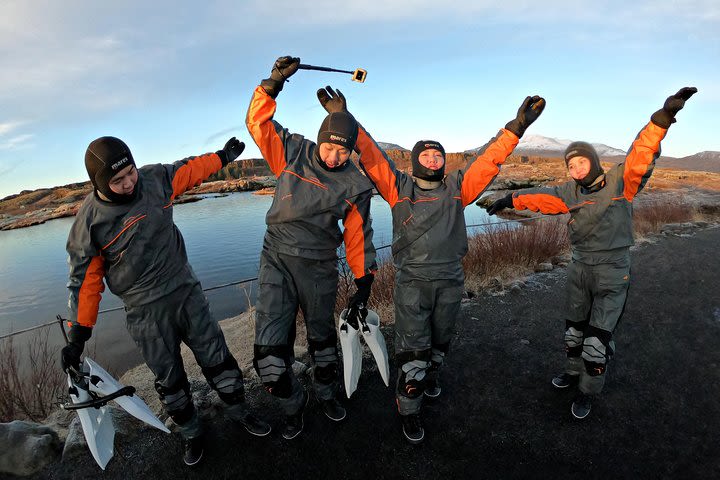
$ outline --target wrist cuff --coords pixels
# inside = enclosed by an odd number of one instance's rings
[[[656,125],[662,128],[668,129],[670,125],[676,121],[672,113],[664,109],[660,109],[654,113],[651,117],[651,121]]]

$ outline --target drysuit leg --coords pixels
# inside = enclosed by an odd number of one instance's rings
[[[431,321],[433,297],[432,288],[427,287],[426,282],[401,282],[397,276],[394,291],[395,323],[395,343],[396,363],[398,367],[398,380],[396,390],[396,400],[400,416],[420,413],[425,385],[425,376],[430,363],[431,355]]]
[[[566,373],[573,375],[580,375],[585,371],[582,359],[584,333],[588,326],[593,301],[592,296],[592,276],[591,267],[573,259],[568,266],[567,293],[567,300],[565,326],[564,340],[567,357]]]
[[[254,366],[267,391],[276,397],[287,415],[294,415],[303,405],[303,389],[292,371],[292,365],[294,361],[293,348],[295,337],[295,321],[298,306],[297,293],[293,276],[277,253],[264,249],[260,256],[259,289],[256,311],[256,325],[254,355]]]
[[[431,363],[426,373],[428,385],[436,385],[439,379],[439,371],[449,350],[450,343],[455,333],[455,326],[461,307],[462,296],[464,292],[462,283],[447,281],[434,282],[436,287],[435,294],[435,302],[431,318]]]
[[[630,261],[629,254],[625,257],[611,263],[600,264],[593,267],[595,289],[591,315],[589,325],[585,333],[582,348],[582,357],[586,373],[581,376],[579,388],[583,392],[589,394],[597,394],[602,391],[605,380],[608,359],[614,352],[613,333],[624,311],[630,279]]]
[[[338,285],[337,260],[316,261],[304,259],[297,257],[288,257],[285,262],[292,271],[295,278],[299,279],[296,283],[298,292],[299,304],[305,320],[309,350],[314,364],[313,371],[313,386],[316,397],[320,400],[328,400],[336,397],[340,386],[339,361],[334,309]]]
[[[228,349],[223,333],[210,311],[209,305],[201,287],[198,282],[192,289],[185,299],[182,311],[182,319],[185,326],[183,333],[183,339],[190,348],[208,383],[218,394],[221,400],[226,403],[229,407],[226,411],[231,418],[243,418],[245,413],[243,377],[237,362]]]
[[[181,296],[172,294],[145,305],[126,308],[126,322],[128,331],[140,350],[147,365],[155,377],[155,388],[166,412],[179,427],[181,434],[186,438],[194,438],[200,435],[201,431],[200,421],[193,403],[180,351],[181,331],[176,321],[180,316],[182,305],[178,300]]]

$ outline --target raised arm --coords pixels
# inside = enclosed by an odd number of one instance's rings
[[[660,156],[660,144],[671,124],[675,122],[675,116],[683,108],[685,103],[698,90],[693,87],[684,87],[675,94],[667,98],[662,109],[658,110],[652,115],[651,120],[638,134],[631,147],[624,162],[623,178],[624,182],[623,196],[631,202],[634,198],[644,187],[653,171],[656,159]]]
[[[164,165],[167,181],[171,184],[172,188],[171,199],[173,199],[190,189],[198,185],[239,156],[244,149],[245,145],[233,137],[225,144],[224,148],[214,153],[210,153],[177,161],[171,164]]]
[[[468,163],[460,174],[461,186],[461,197],[464,207],[476,200],[480,194],[484,191],[499,173],[499,167],[513,151],[526,130],[540,115],[545,108],[546,102],[541,96],[527,96],[517,112],[516,118],[507,123],[505,128],[500,130],[497,136],[482,148],[477,157]]]
[[[279,176],[285,167],[292,150],[300,145],[293,145],[300,142],[277,122],[273,119],[277,105],[275,99],[283,87],[285,81],[296,72],[301,59],[295,57],[285,56],[278,59],[275,63],[269,78],[264,80],[254,91],[246,117],[246,125],[249,132],[275,176]]]

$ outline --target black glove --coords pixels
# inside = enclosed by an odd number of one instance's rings
[[[346,99],[339,89],[334,91],[331,86],[326,86],[325,89],[319,89],[317,92],[317,96],[320,103],[328,113],[344,112],[348,112]]]
[[[487,207],[486,208],[486,212],[490,215],[494,215],[498,212],[504,209],[509,208],[513,208],[513,194],[509,194],[497,200]]]
[[[272,98],[276,98],[279,93],[282,89],[285,81],[286,81],[298,70],[300,63],[300,58],[288,56],[284,56],[277,59],[271,72],[270,78],[264,79],[261,83],[261,85],[264,89]]]
[[[520,138],[522,137],[526,130],[540,115],[545,108],[546,102],[544,98],[537,96],[528,96],[518,110],[516,118],[507,123],[505,128],[513,133]]]
[[[83,352],[84,344],[68,343],[61,351],[61,365],[64,372],[67,372],[70,367],[71,367],[79,371],[81,358],[80,357]]]
[[[662,109],[658,110],[652,115],[651,120],[653,123],[662,128],[668,128],[671,124],[676,122],[675,115],[683,108],[686,101],[694,94],[698,91],[696,87],[683,87],[675,94],[667,98]]]
[[[61,351],[61,367],[66,373],[70,367],[77,369],[80,367],[80,357],[83,352],[85,343],[91,336],[92,328],[83,326],[74,323],[68,332],[68,338],[69,342]]]
[[[244,151],[245,145],[244,143],[239,141],[236,137],[233,137],[227,141],[224,147],[220,150],[216,152],[221,159],[222,165],[225,166],[230,162],[233,161]]]
[[[366,315],[366,306],[371,292],[371,288],[374,278],[374,274],[367,274],[354,280],[357,288],[355,294],[350,299],[348,306],[348,313],[347,318],[353,325],[357,325],[357,317],[360,312]]]

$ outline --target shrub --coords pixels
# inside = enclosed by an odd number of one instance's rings
[[[6,422],[16,419],[28,419],[36,422],[45,419],[56,406],[59,397],[65,390],[65,377],[57,363],[59,352],[59,347],[51,347],[48,340],[50,329],[46,328],[35,334],[27,346],[27,355],[21,355],[23,349],[15,347],[12,336],[0,342],[0,397],[0,422]],[[27,364],[20,365],[20,357],[28,359]]]

